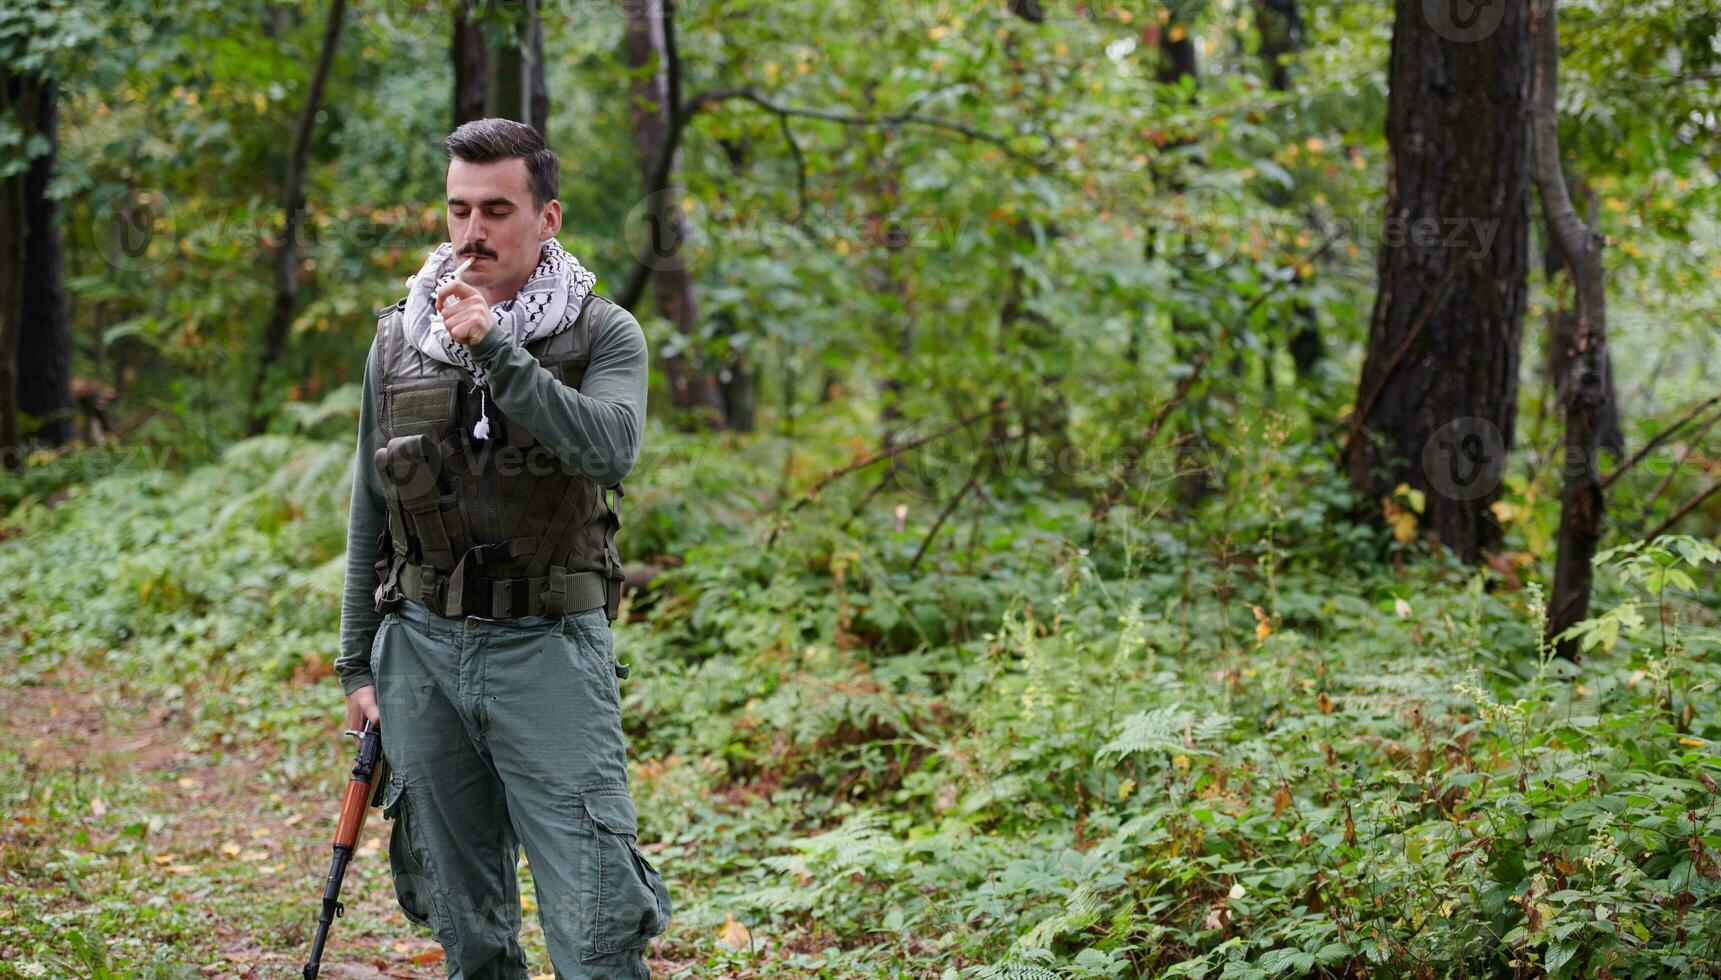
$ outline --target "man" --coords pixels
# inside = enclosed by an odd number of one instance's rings
[[[464,123],[446,138],[448,242],[432,252],[405,299],[381,311],[366,369],[354,471],[338,675],[347,700],[346,729],[377,720],[393,774],[383,812],[394,821],[389,856],[397,897],[410,920],[432,927],[451,979],[526,978],[516,861],[524,845],[557,978],[648,978],[643,949],[669,924],[671,898],[658,872],[636,847],[636,815],[628,784],[618,685],[628,668],[614,659],[611,632],[623,571],[612,539],[619,522],[606,496],[637,461],[645,416],[648,357],[642,330],[629,312],[590,292],[596,278],[560,247],[559,162],[532,127],[502,118]]]

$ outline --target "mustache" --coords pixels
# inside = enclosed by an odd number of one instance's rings
[[[470,248],[460,250],[457,254],[461,256],[474,255],[496,258],[495,253],[484,246],[480,245],[476,245]]]

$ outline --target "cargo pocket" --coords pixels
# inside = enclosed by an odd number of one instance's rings
[[[389,847],[389,861],[398,903],[409,920],[421,926],[431,926],[432,888],[422,851],[416,841],[411,824],[411,805],[402,775],[394,773],[384,798],[382,817],[393,821]]]
[[[373,637],[369,660],[373,681],[380,676],[381,655],[384,645],[385,635],[398,618],[397,614],[391,612],[383,616]]]
[[[580,881],[585,903],[585,927],[580,956],[585,960],[643,947],[666,930],[672,913],[669,892],[660,874],[636,846],[637,825],[634,804],[624,788],[601,788],[580,794],[579,801],[586,817],[578,823],[579,832],[590,837],[580,849]]]

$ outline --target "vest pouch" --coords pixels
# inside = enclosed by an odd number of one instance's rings
[[[382,453],[381,467],[383,480],[391,487],[405,509],[414,512],[419,512],[434,506],[437,500],[443,496],[441,454],[428,435],[416,434],[391,438]]]
[[[384,406],[384,432],[393,437],[423,434],[437,440],[456,415],[459,384],[438,381],[429,385],[418,383],[412,385],[385,389]]]
[[[554,361],[546,362],[545,367],[551,371],[564,384],[577,390],[583,381],[583,377],[589,362],[588,357],[576,356]]]
[[[419,434],[394,437],[380,453],[379,469],[387,490],[386,497],[397,504],[401,512],[401,524],[417,545],[423,560],[439,568],[450,568],[466,544],[465,524],[457,495],[446,488],[441,451],[428,435]]]

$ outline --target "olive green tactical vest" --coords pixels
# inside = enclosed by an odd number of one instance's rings
[[[378,612],[393,611],[406,596],[447,617],[477,615],[498,618],[564,614],[603,605],[609,618],[615,619],[623,572],[614,537],[620,521],[598,483],[536,440],[524,425],[506,418],[492,400],[481,406],[481,394],[464,369],[425,356],[408,343],[403,332],[404,299],[378,313],[379,417],[386,443],[374,456],[388,510],[374,599]],[[526,345],[526,350],[564,384],[578,390],[587,365],[594,327],[610,311],[610,300],[590,294],[572,326]],[[481,413],[489,418],[489,439],[476,439],[471,432]]]

